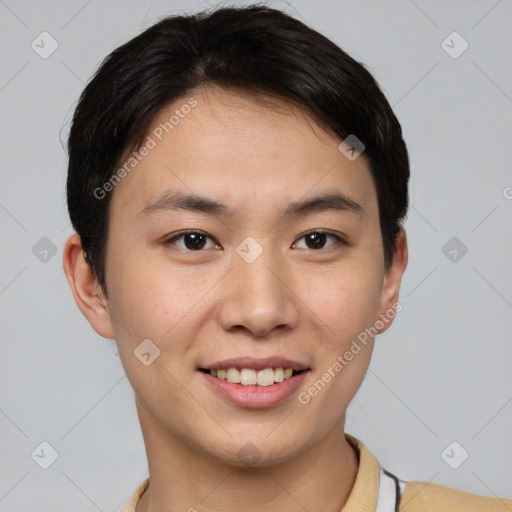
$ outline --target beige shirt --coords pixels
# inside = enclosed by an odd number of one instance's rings
[[[396,512],[396,510],[407,512],[512,512],[512,500],[503,498],[491,498],[461,491],[436,484],[417,481],[406,482],[390,475],[380,466],[375,458],[367,448],[358,440],[346,433],[346,438],[356,449],[359,455],[359,467],[354,485],[347,501],[341,512]],[[149,485],[149,476],[141,483],[120,512],[134,512],[137,504]],[[399,501],[399,509],[395,508]]]

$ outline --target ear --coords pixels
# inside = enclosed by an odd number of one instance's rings
[[[376,322],[376,327],[379,334],[387,330],[393,321],[396,311],[400,311],[401,307],[397,307],[399,293],[400,283],[408,261],[408,251],[406,234],[405,230],[401,228],[397,237],[393,261],[391,265],[386,272],[381,293],[381,301],[379,309],[379,321]],[[377,325],[383,326],[378,328]]]
[[[93,272],[85,259],[79,234],[73,234],[66,242],[63,253],[63,265],[66,277],[70,286],[73,296],[78,307],[97,333],[106,338],[113,338],[113,330],[107,304],[107,301],[101,288]]]

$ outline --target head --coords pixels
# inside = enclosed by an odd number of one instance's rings
[[[197,451],[236,464],[239,446],[251,441],[262,452],[261,465],[284,459],[306,449],[344,421],[345,409],[359,387],[370,361],[375,334],[390,327],[396,309],[400,280],[407,262],[407,246],[402,223],[408,208],[409,161],[400,125],[378,85],[366,69],[328,39],[284,13],[260,5],[165,18],[111,53],[84,90],[76,107],[69,138],[68,209],[76,233],[65,244],[64,267],[76,302],[95,330],[102,336],[115,339],[145,421]],[[205,374],[227,359],[283,357],[306,369],[295,392],[275,405],[247,407],[212,390]],[[290,413],[297,418],[269,437],[268,433]]]

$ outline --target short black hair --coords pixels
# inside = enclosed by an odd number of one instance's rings
[[[224,7],[191,14],[175,15],[163,18],[107,56],[81,94],[73,116],[67,147],[69,159],[67,183],[68,210],[73,227],[80,236],[86,259],[106,296],[105,263],[110,198],[114,190],[99,197],[97,193],[113,175],[123,156],[141,147],[153,118],[168,104],[202,86],[215,85],[233,91],[258,95],[268,95],[292,102],[309,114],[323,127],[342,139],[354,134],[365,146],[364,151],[377,191],[385,268],[392,263],[396,247],[396,239],[408,207],[409,159],[400,124],[376,81],[366,68],[327,38],[290,15],[262,4],[254,4],[246,7]]]

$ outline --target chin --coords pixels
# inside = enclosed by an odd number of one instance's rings
[[[262,468],[275,466],[293,459],[297,454],[297,443],[285,443],[279,439],[270,440],[264,438],[254,438],[253,436],[245,437],[245,442],[243,436],[234,436],[230,443],[229,447],[225,445],[222,448],[222,453],[212,453],[210,450],[210,456],[219,461],[228,465],[240,468]],[[286,439],[290,442],[290,436]]]

